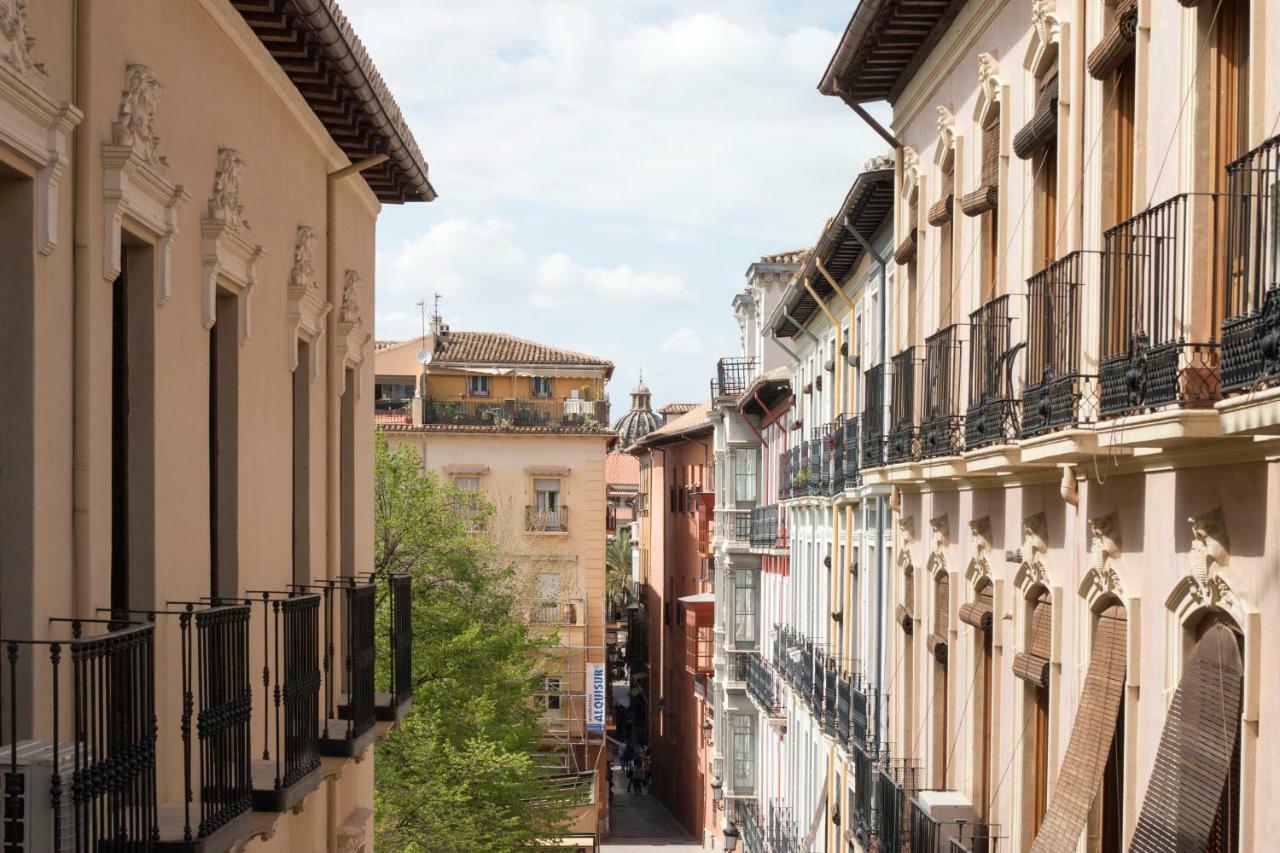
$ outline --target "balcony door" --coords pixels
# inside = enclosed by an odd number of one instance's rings
[[[534,479],[536,523],[540,529],[560,529],[561,500],[560,485],[560,479]]]

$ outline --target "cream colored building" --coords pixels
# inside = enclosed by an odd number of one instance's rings
[[[608,361],[504,334],[450,330],[436,318],[426,339],[378,343],[375,359],[378,408],[375,418],[393,448],[407,445],[422,455],[423,467],[462,489],[480,492],[496,509],[486,528],[504,557],[517,567],[518,604],[534,629],[555,632],[556,646],[546,663],[543,696],[546,748],[561,764],[563,774],[591,792],[590,807],[575,810],[573,831],[603,834],[607,828],[607,720],[604,694],[608,689],[605,640],[606,453],[614,443],[605,388],[614,368]],[[603,682],[590,683],[591,674],[604,671]]]
[[[973,0],[945,3],[862,0],[819,87],[853,106],[887,99],[896,154],[895,250],[889,420],[883,426],[884,460],[861,470],[863,483],[894,487],[893,620],[888,626],[890,731],[867,779],[842,791],[844,835],[857,848],[923,851],[1263,851],[1275,848],[1279,780],[1273,759],[1280,688],[1275,664],[1280,501],[1280,293],[1276,279],[1280,92],[1280,6],[1263,0]]]
[[[0,507],[0,636],[5,639],[0,745],[7,775],[4,822],[7,850],[113,850],[372,850],[373,740],[408,708],[404,679],[374,684],[372,553],[372,422],[375,225],[382,204],[433,200],[425,161],[368,56],[332,0],[130,0],[0,0]],[[408,661],[398,635],[399,675]]]

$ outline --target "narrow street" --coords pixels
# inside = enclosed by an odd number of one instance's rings
[[[657,798],[648,793],[638,795],[626,793],[626,779],[618,764],[614,764],[611,769],[613,776],[613,795],[610,808],[611,835],[601,847],[607,853],[649,853],[656,850],[699,850],[701,846],[689,836]]]

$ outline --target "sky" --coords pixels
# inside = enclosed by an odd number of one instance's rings
[[[342,4],[406,116],[429,165],[437,202],[385,207],[379,221],[376,322],[379,339],[403,339],[421,334],[419,303],[440,294],[442,315],[454,330],[500,331],[607,358],[616,365],[609,388],[615,419],[625,411],[641,369],[656,403],[704,401],[717,358],[740,354],[739,332],[729,302],[745,285],[745,270],[760,255],[810,246],[866,160],[887,148],[841,101],[818,94],[816,86],[856,3],[852,0],[577,0],[344,0]]]

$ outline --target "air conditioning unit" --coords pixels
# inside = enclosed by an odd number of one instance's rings
[[[915,801],[921,812],[936,824],[938,832],[935,842],[938,850],[951,850],[951,839],[959,837],[961,823],[971,825],[974,821],[974,812],[972,804],[966,796],[958,791],[942,790],[919,791],[915,796]]]
[[[55,758],[53,744],[37,740],[18,741],[16,749],[17,771],[22,783],[17,805],[21,808],[19,838],[8,837],[10,797],[0,798],[0,821],[6,828],[6,850],[13,849],[35,853],[46,850],[55,853],[71,853],[75,850],[74,807],[71,796],[71,784],[75,766],[75,750],[72,744],[59,742],[56,759],[62,786],[62,795],[58,819],[60,833],[55,847],[54,816],[50,790]],[[2,746],[0,750],[0,777],[7,791],[11,767],[15,760],[10,746]]]

